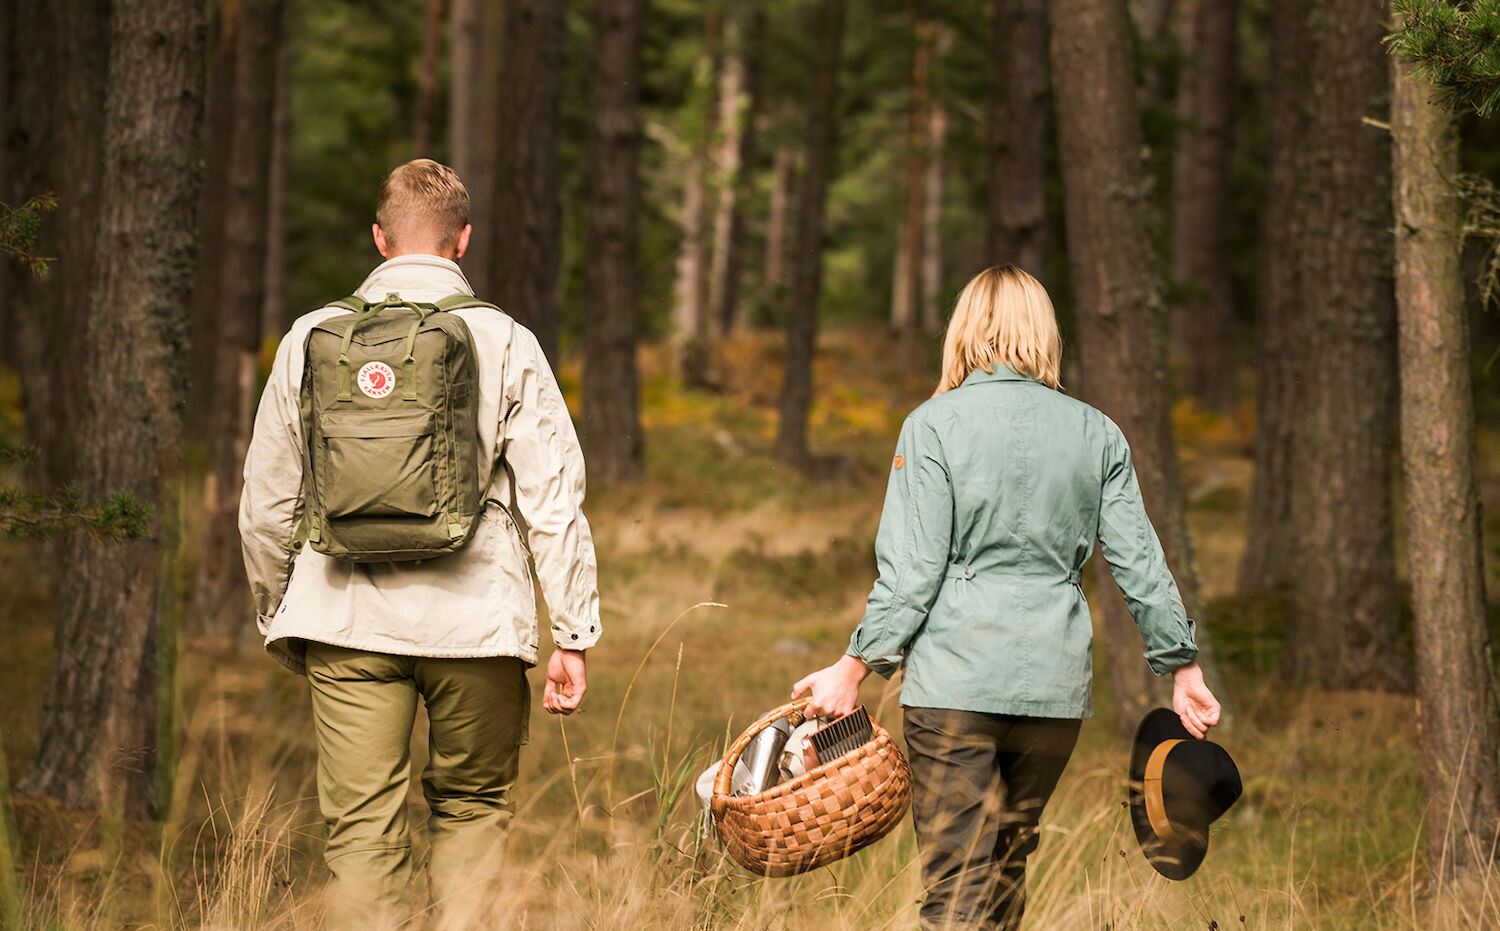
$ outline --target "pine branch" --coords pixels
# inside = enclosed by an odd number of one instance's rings
[[[52,193],[33,196],[18,208],[0,201],[0,253],[11,256],[36,277],[43,277],[49,269],[48,263],[54,259],[38,256],[33,251],[41,223],[42,215],[56,208],[58,202]]]
[[[52,495],[41,495],[0,488],[0,532],[14,539],[42,540],[70,534],[83,533],[99,541],[117,542],[150,535],[153,506],[127,493],[118,493],[102,503],[86,501],[71,485]]]
[[[1431,80],[1436,89],[1435,102],[1453,112],[1472,110],[1482,116],[1490,116],[1500,108],[1500,0],[1470,0],[1456,4],[1439,0],[1393,0],[1393,9],[1398,15],[1396,28],[1385,40],[1391,51],[1413,61],[1419,72]]]

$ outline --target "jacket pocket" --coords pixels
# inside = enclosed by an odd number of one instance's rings
[[[320,425],[319,453],[323,463],[315,480],[327,518],[353,517],[434,516],[439,508],[435,477],[435,424],[431,412],[361,411],[341,415],[325,414]]]

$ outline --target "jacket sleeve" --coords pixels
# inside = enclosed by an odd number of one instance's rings
[[[552,637],[559,647],[581,650],[592,647],[601,635],[596,559],[590,528],[582,509],[585,492],[585,465],[576,432],[555,377],[533,333],[517,325],[511,340],[506,368],[506,398],[501,432],[502,460],[511,475],[519,521],[525,533],[543,595],[549,609]]]
[[[923,624],[945,578],[951,545],[953,491],[938,439],[931,427],[910,416],[903,426],[898,440],[875,545],[879,575],[869,596],[865,613],[851,638],[847,653],[860,659],[881,675],[889,678],[901,665],[906,648]]]
[[[279,345],[272,370],[260,400],[245,461],[238,523],[247,575],[263,634],[285,593],[297,553],[293,543],[303,510],[301,495],[303,451],[297,386],[292,373],[293,354],[303,351],[297,339],[286,338]]]
[[[1118,427],[1106,419],[1106,439],[1098,534],[1102,552],[1144,639],[1146,662],[1157,676],[1193,662],[1197,655],[1193,621],[1187,618],[1179,590],[1167,566],[1162,547],[1145,510],[1127,442]]]

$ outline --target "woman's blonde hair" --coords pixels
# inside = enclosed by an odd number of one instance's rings
[[[995,364],[1005,364],[1019,374],[1033,378],[1057,390],[1060,386],[1061,339],[1052,302],[1044,288],[1033,276],[1013,265],[990,267],[970,280],[958,298],[945,335],[940,381],[934,396],[959,386],[977,367],[993,373]]]

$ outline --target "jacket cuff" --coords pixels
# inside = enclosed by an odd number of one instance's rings
[[[596,619],[584,624],[564,623],[554,619],[551,626],[552,637],[557,647],[570,650],[585,650],[595,646],[602,634],[602,624]]]
[[[1189,664],[1197,658],[1199,652],[1195,640],[1195,622],[1191,619],[1186,619],[1187,627],[1184,638],[1167,646],[1149,650],[1144,655],[1147,662],[1153,673],[1159,677]]]

